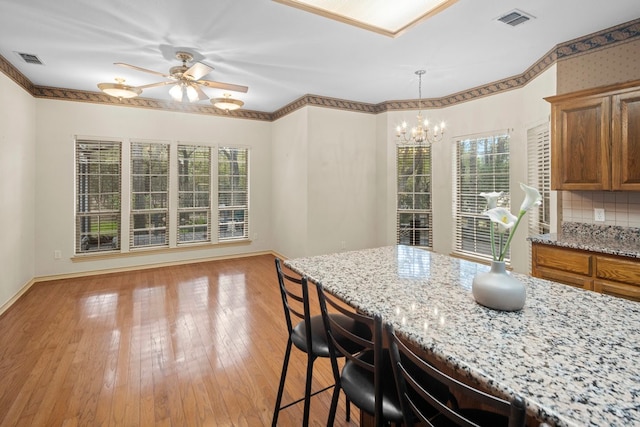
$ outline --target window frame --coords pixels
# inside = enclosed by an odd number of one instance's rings
[[[178,181],[177,192],[176,244],[180,246],[211,242],[211,221],[212,160],[212,147],[204,145],[177,143],[177,177]],[[196,163],[199,173],[183,173],[184,161],[180,150],[193,149],[192,153],[201,153],[206,151],[206,165],[202,165],[202,158]],[[188,240],[181,240],[181,236],[188,234],[190,229],[193,239]],[[182,185],[191,178],[191,189],[188,190]],[[189,194],[193,202],[188,206],[183,206]],[[189,219],[190,224],[185,224],[183,216],[188,214],[192,215]],[[202,185],[206,180],[206,190],[195,188]],[[200,220],[205,219],[205,224],[197,223],[196,216]],[[203,238],[195,238],[198,233],[203,233]],[[201,203],[202,197],[206,197],[206,203]]]
[[[508,131],[496,131],[488,133],[477,134],[456,138],[453,159],[453,205],[452,209],[454,221],[453,234],[453,254],[479,260],[492,261],[492,256],[489,229],[491,225],[489,218],[483,213],[486,209],[486,200],[480,196],[480,192],[504,192],[498,200],[498,205],[510,210],[510,137]],[[470,172],[464,175],[469,178],[464,184],[461,174],[462,162],[461,155],[461,144],[476,145],[475,156],[470,151],[468,166]],[[493,156],[495,160],[492,173],[481,173],[478,169],[479,158],[485,158],[485,166]],[[487,144],[494,144],[494,150],[478,150],[478,143]],[[506,162],[503,157],[499,163],[503,168],[506,163],[506,173],[503,169],[497,174],[495,170],[500,156],[506,156]],[[510,250],[504,258],[506,263],[510,264]],[[504,241],[509,237],[507,232],[503,237]],[[499,144],[504,144],[504,148],[495,147]],[[474,167],[471,161],[473,157],[475,160]]]
[[[102,254],[112,252],[119,252],[122,232],[121,214],[122,210],[122,141],[113,139],[91,138],[76,137],[74,147],[75,178],[74,183],[74,222],[75,226],[74,241],[74,255]],[[102,173],[102,164],[114,164],[102,162],[100,157],[97,163],[100,171],[96,174],[92,174],[88,167],[83,173],[80,166],[89,164],[80,160],[84,152],[80,150],[82,145],[89,146],[93,146],[100,156],[104,150],[116,149],[118,177],[115,191],[102,191],[104,182],[103,177],[114,176],[114,173]],[[98,234],[93,237],[96,248],[92,248],[92,233],[85,229],[87,222],[92,229],[91,217],[97,217],[98,223]],[[91,210],[91,194],[98,198],[97,203],[98,210]],[[97,175],[98,192],[91,191],[92,180]],[[104,209],[105,203],[111,198],[110,204],[117,204],[117,209]],[[112,217],[106,222],[113,226],[105,228],[103,233],[103,218]],[[110,188],[113,190],[113,184]]]
[[[430,145],[403,145],[396,146],[396,243],[432,249],[433,245],[433,216],[432,193],[432,150]],[[422,163],[429,170],[424,173],[418,173],[416,161],[420,160],[418,154],[426,153],[425,158]],[[426,180],[427,191],[415,191],[421,178]],[[421,208],[417,206],[426,203],[427,208]],[[411,165],[406,164],[411,160]]]
[[[170,215],[172,210],[170,202],[171,192],[170,186],[171,172],[171,144],[166,142],[147,141],[133,140],[130,146],[130,199],[131,203],[129,211],[130,218],[129,227],[129,246],[131,250],[155,247],[165,248],[170,246],[170,239],[169,235],[171,226]],[[138,145],[141,151],[164,150],[167,159],[138,158],[133,155]],[[147,170],[143,173],[136,173],[135,161],[142,161]],[[144,215],[148,217],[145,227],[135,227],[136,220],[144,219]],[[149,238],[148,243],[136,243],[136,237],[142,239],[143,231]],[[137,198],[144,198],[149,200],[144,202],[145,207],[138,208]],[[144,181],[145,191],[135,189],[137,182]],[[158,168],[164,166],[167,174],[162,174]],[[161,205],[164,198],[165,207],[156,206],[159,200]],[[162,241],[152,243],[152,239],[157,239],[162,236]],[[164,181],[164,189],[155,187]]]
[[[231,241],[244,240],[249,238],[249,195],[250,149],[246,147],[219,146],[217,151],[218,153],[217,170],[217,194],[218,206],[217,210],[218,228],[217,233],[218,242],[226,242]],[[230,150],[235,153],[244,152],[244,161],[243,165],[244,173],[240,173],[242,168],[238,167],[237,174],[227,174],[227,168],[223,167],[228,161],[220,162],[225,150]],[[222,189],[227,181],[226,177],[230,177],[229,181],[230,187]],[[226,200],[221,194],[231,196]],[[231,201],[231,205],[223,202]],[[234,160],[228,160],[229,164]],[[242,232],[238,232],[241,226]],[[226,214],[230,211],[230,215]],[[230,234],[225,236],[222,234]]]

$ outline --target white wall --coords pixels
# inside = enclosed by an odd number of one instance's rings
[[[434,145],[432,150],[433,226],[433,247],[436,252],[451,253],[453,249],[453,219],[452,215],[453,161],[455,154],[455,141],[457,137],[479,133],[510,129],[510,184],[512,191],[512,211],[519,207],[524,197],[523,193],[519,188],[519,182],[527,182],[526,130],[533,124],[549,119],[550,105],[542,98],[555,94],[555,66],[553,66],[523,88],[497,94],[438,110],[427,110],[424,115],[432,121],[444,120],[447,124],[446,139]],[[411,125],[415,115],[414,111],[399,112],[395,111],[387,113],[387,124],[386,135],[389,141],[388,160],[389,171],[385,188],[381,190],[391,195],[387,203],[387,243],[392,245],[391,235],[395,236],[395,176],[396,172],[395,157],[395,148],[392,143],[395,137],[395,126],[405,120]],[[512,243],[512,265],[515,271],[528,272],[529,266],[526,224],[521,224]]]
[[[39,99],[37,103],[36,150],[37,167],[36,178],[36,204],[35,231],[37,244],[35,248],[35,276],[46,276],[196,259],[269,250],[273,247],[270,240],[271,206],[271,123],[258,121],[103,105],[53,100]],[[258,236],[258,240],[246,245],[222,246],[164,252],[81,262],[73,261],[74,245],[74,135],[88,136],[176,141],[209,145],[241,145],[250,147],[250,237]],[[62,251],[62,259],[54,260],[54,250]]]
[[[308,247],[310,255],[373,247],[376,242],[376,217],[375,212],[377,195],[376,186],[376,138],[375,115],[355,112],[345,112],[328,108],[309,107],[309,169],[308,183],[309,219]]]
[[[308,108],[302,108],[287,115],[272,124],[272,180],[271,185],[273,198],[271,215],[272,221],[273,250],[279,254],[289,258],[307,255],[307,243],[308,205],[307,201],[308,187],[308,159]]]
[[[34,276],[35,262],[33,255],[35,242],[34,238],[35,196],[35,155],[36,141],[35,137],[36,103],[33,97],[3,74],[0,72],[0,222],[3,228],[0,243],[0,308],[20,292],[23,287],[29,283]]]
[[[288,257],[307,256],[375,246],[377,230],[376,203],[378,199],[376,188],[376,115],[316,107],[305,107],[274,122],[273,139],[273,223],[275,251]]]

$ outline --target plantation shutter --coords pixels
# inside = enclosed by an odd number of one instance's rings
[[[534,207],[529,215],[529,234],[544,234],[550,232],[550,195],[551,191],[550,184],[550,139],[549,124],[545,123],[527,130],[528,179],[528,185],[538,189],[542,197],[542,203],[538,208],[537,213]]]
[[[546,234],[550,232],[551,216],[550,161],[550,138],[549,123],[547,122],[527,130],[527,152],[528,174],[528,185],[538,189],[542,197],[542,202],[539,207],[535,207],[529,212],[528,229],[528,235]],[[531,247],[529,244],[529,259],[531,262]]]

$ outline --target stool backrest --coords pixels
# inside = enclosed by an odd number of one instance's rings
[[[510,402],[491,395],[461,382],[438,369],[419,356],[398,337],[391,325],[387,325],[386,329],[389,340],[390,350],[393,367],[406,425],[412,427],[414,416],[428,426],[432,426],[433,408],[440,414],[459,426],[477,426],[476,422],[469,417],[470,413],[458,408],[437,397],[432,388],[425,384],[424,375],[447,387],[452,395],[463,396],[468,400],[478,404],[487,412],[498,414],[508,418],[508,427],[524,427],[526,418],[524,401],[519,397]]]
[[[337,362],[337,358],[343,356],[347,361],[373,373],[374,379],[375,411],[374,415],[376,420],[382,420],[382,370],[383,360],[382,337],[382,322],[380,316],[370,316],[355,311],[351,308],[347,308],[337,297],[325,292],[321,284],[316,284],[322,314],[327,332],[330,348],[333,371],[336,382],[340,383],[340,373]],[[334,311],[351,319],[361,327],[350,330],[345,329],[334,317],[328,314],[328,305]]]
[[[307,341],[310,341],[311,336],[310,307],[308,289],[308,281],[306,277],[294,277],[283,272],[280,259],[276,257],[275,261],[276,269],[287,327],[290,337],[294,326],[301,320],[305,320],[305,326]],[[310,349],[311,343],[307,342],[307,348]]]

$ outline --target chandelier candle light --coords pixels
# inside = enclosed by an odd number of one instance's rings
[[[432,134],[430,132],[428,120],[424,119],[422,115],[422,93],[421,88],[422,76],[427,72],[424,70],[418,70],[414,73],[419,76],[419,112],[417,116],[417,125],[411,129],[411,133],[410,137],[407,137],[407,123],[404,122],[396,128],[397,144],[405,144],[410,143],[419,145],[425,143],[428,145],[442,140],[444,133],[445,123],[441,121],[441,124],[434,127]]]
[[[516,217],[509,210],[503,207],[497,207],[498,198],[502,196],[503,192],[481,193],[479,194],[487,200],[487,209],[484,213],[490,218],[490,236],[492,255],[491,271],[484,273],[480,273],[475,276],[472,283],[472,292],[475,299],[479,304],[496,310],[509,311],[517,311],[523,307],[526,297],[526,290],[523,283],[506,272],[504,259],[516,230],[522,218],[532,207],[540,205],[542,198],[538,190],[534,188],[521,183],[520,187],[525,193],[525,198]],[[499,239],[498,247],[496,247],[496,237],[495,228],[497,228]],[[505,244],[504,236],[507,231],[510,231]]]

